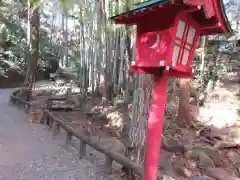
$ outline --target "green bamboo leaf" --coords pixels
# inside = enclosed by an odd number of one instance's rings
[[[33,10],[40,7],[41,3],[41,0],[30,0],[30,6],[32,10],[33,8]]]
[[[72,4],[72,0],[59,0],[61,1],[61,5],[63,9],[67,9],[66,10],[70,8]]]

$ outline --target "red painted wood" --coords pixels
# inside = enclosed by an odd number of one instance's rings
[[[167,93],[168,77],[168,73],[164,73],[162,76],[158,77],[158,79],[155,83],[152,90],[152,99],[151,110],[149,115],[147,131],[146,151],[145,156],[144,172],[144,176],[143,180],[155,180],[157,179],[158,171],[158,163],[160,155],[160,151],[162,132],[164,124],[164,115],[166,100]]]
[[[206,0],[205,5],[204,3],[205,14],[207,18],[210,18],[215,16],[217,14],[215,13],[219,11],[215,9],[214,5],[212,0]]]
[[[151,32],[156,31],[160,29],[164,26],[167,26],[174,21],[175,16],[181,12],[191,12],[191,13],[200,26],[202,35],[211,35],[219,33],[225,33],[231,31],[226,23],[224,15],[221,8],[221,1],[219,0],[179,0],[175,0],[174,3],[167,3],[162,6],[157,5],[140,11],[125,13],[114,18],[115,24],[124,24],[131,25],[144,26],[146,32]],[[211,27],[211,29],[206,30],[201,30],[205,27]],[[199,4],[202,7],[198,7]],[[161,23],[157,22],[161,21]]]
[[[154,75],[159,73],[163,68],[159,68],[147,67],[143,68],[133,65],[134,66],[130,66],[130,70],[131,70],[138,73],[145,74],[150,74]],[[178,78],[194,78],[195,75],[192,73],[192,69],[187,70],[189,71],[182,72],[184,71],[179,71],[172,69],[170,69],[169,72],[169,77]]]
[[[198,6],[203,6],[204,10],[205,10],[205,14],[207,18],[211,18],[211,17],[215,16],[215,9],[213,3],[213,1],[211,0],[184,0],[184,3],[189,5]],[[217,0],[213,0],[215,1]]]
[[[220,26],[223,33],[227,33],[228,32],[227,28],[224,23],[224,18],[222,13],[220,13],[219,9],[220,5],[220,1],[219,0],[215,0],[211,2],[213,3],[216,10],[217,20],[218,18],[218,22],[219,28]]]
[[[160,65],[159,63],[162,59],[165,63],[164,66],[170,66],[168,59],[170,59],[170,52],[172,51],[171,46],[174,41],[172,33],[174,27],[164,30],[160,30],[152,32],[141,32],[141,25],[138,29],[137,35],[136,46],[136,66],[143,67],[155,67],[159,69]],[[151,48],[151,46],[153,46],[156,42],[159,38],[159,42],[155,48]]]
[[[181,20],[188,23],[188,27],[191,26],[196,29],[196,33],[192,44],[191,49],[188,60],[186,65],[181,64],[182,58],[183,58],[183,54],[181,54],[175,67],[172,67],[172,69],[180,72],[188,72],[191,67],[193,58],[194,58],[195,54],[195,50],[199,36],[200,36],[200,27],[199,25],[194,19],[184,12],[180,13],[179,14],[176,18],[175,23],[175,28],[176,28],[174,33],[175,35],[175,39],[177,39],[176,36],[177,27],[177,23]],[[181,48],[180,53],[183,52],[184,48],[185,48],[187,35],[188,35],[188,31],[189,29],[185,29],[184,32],[184,38],[181,40],[184,40],[185,42],[180,42],[182,43],[180,47]],[[172,44],[172,50],[173,48],[175,43]],[[174,56],[173,55],[173,53],[171,53],[170,57]]]
[[[180,50],[178,57],[179,57],[178,60],[177,64],[180,64],[181,66],[181,62],[183,58],[184,53],[184,49],[186,45],[186,41],[189,30],[189,25],[186,25],[184,29],[183,37],[181,41]],[[187,23],[189,23],[189,20],[187,20]],[[191,58],[192,57],[189,57],[189,61]],[[179,19],[180,21],[180,18]]]
[[[162,67],[168,67],[179,72],[183,72],[188,73],[192,63],[194,56],[195,52],[195,48],[200,34],[200,30],[199,26],[194,19],[184,12],[180,12],[174,19],[174,16],[168,16],[170,22],[173,21],[173,23],[169,23],[162,25],[152,25],[157,26],[158,30],[152,31],[146,31],[149,26],[145,26],[140,24],[137,27],[136,53],[136,58],[135,65],[130,68],[136,72],[141,73],[154,74],[161,70]],[[191,47],[190,53],[186,65],[182,64],[183,53],[186,48],[187,42],[187,37],[190,26],[196,29],[196,33]],[[173,66],[172,59],[175,42],[176,39],[180,40],[180,52],[179,59],[176,65],[177,66]],[[176,37],[177,27],[180,20],[187,23],[186,27],[184,31],[184,37],[180,39]],[[176,73],[174,74],[181,76],[180,73]],[[155,45],[153,49],[153,45]]]
[[[187,4],[196,6],[205,4],[205,1],[207,0],[183,0],[184,3]]]
[[[169,73],[169,77],[176,78],[176,77],[179,78],[194,78],[195,76],[193,73],[191,68],[190,67],[189,71],[184,71],[186,72],[180,71],[175,71],[177,70],[170,69]]]

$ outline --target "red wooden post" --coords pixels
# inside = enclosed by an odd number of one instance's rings
[[[161,139],[163,127],[164,125],[164,116],[166,100],[167,91],[168,79],[168,73],[163,73],[162,75],[158,75],[155,79],[157,80],[153,86],[152,93],[152,101],[151,108],[148,121],[147,134],[147,143],[146,141],[147,150],[145,154],[144,175],[144,180],[156,180],[156,179],[158,172],[158,164],[160,152]]]

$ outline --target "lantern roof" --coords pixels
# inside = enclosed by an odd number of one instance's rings
[[[169,23],[168,13],[171,17],[174,13],[175,17],[179,13],[184,11],[194,18],[200,26],[200,31],[202,35],[211,35],[221,33],[227,33],[232,32],[231,27],[226,15],[223,4],[223,0],[211,0],[207,1],[199,0],[149,0],[142,3],[135,4],[133,9],[129,11],[122,13],[110,18],[117,24],[137,25],[140,24],[144,25],[145,21],[148,25],[150,20],[152,24],[157,19],[158,23]]]

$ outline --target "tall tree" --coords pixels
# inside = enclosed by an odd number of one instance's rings
[[[28,33],[30,33],[29,40],[29,50],[30,54],[31,55],[27,56],[27,69],[26,73],[25,80],[24,84],[28,86],[31,93],[32,84],[35,82],[35,77],[37,69],[39,56],[39,38],[40,20],[40,16],[39,12],[40,6],[40,0],[33,0],[28,3],[28,21],[30,21],[29,27],[28,25]],[[26,97],[27,100],[30,97]],[[26,95],[29,96],[30,94]]]

